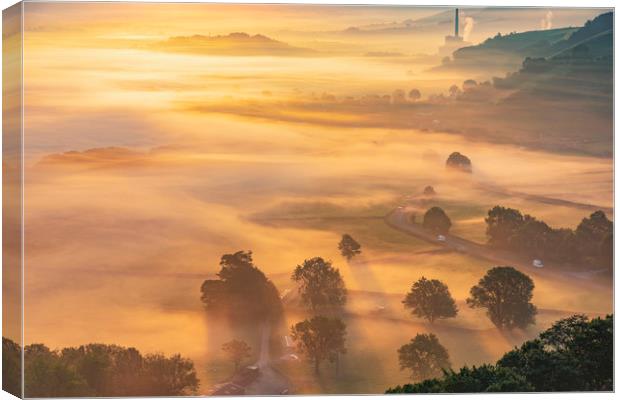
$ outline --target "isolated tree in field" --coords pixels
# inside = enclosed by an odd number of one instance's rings
[[[456,170],[471,173],[472,171],[472,165],[471,161],[468,157],[458,152],[451,153],[446,161],[446,167]]]
[[[319,372],[320,363],[326,360],[333,362],[337,360],[340,354],[346,353],[345,345],[346,327],[343,321],[337,318],[330,318],[322,316],[316,316],[309,320],[307,319],[294,325],[291,329],[291,337],[295,342],[300,353],[306,355],[309,360],[313,362],[316,374]]]
[[[315,257],[304,261],[302,265],[297,266],[292,275],[291,279],[299,285],[299,291],[303,303],[310,308],[314,312],[322,308],[344,306],[347,294],[344,282],[338,269],[334,268],[331,263],[320,257]]]
[[[424,188],[423,193],[426,196],[432,196],[436,195],[436,193],[433,187],[429,185]]]
[[[412,379],[420,381],[437,377],[442,376],[443,371],[450,369],[449,354],[445,347],[441,345],[437,337],[432,334],[418,334],[407,344],[398,349],[399,362],[401,370],[410,370]]]
[[[429,280],[423,277],[412,285],[411,289],[403,301],[405,308],[410,309],[413,315],[418,317],[427,319],[431,324],[438,319],[455,317],[458,311],[456,306],[455,301],[452,297],[446,284],[436,279]]]
[[[258,267],[253,264],[252,252],[239,251],[235,253],[223,255],[220,262],[221,269],[217,275],[220,279],[214,280],[207,280],[202,284],[201,291],[202,295],[201,299],[208,312],[228,316],[235,323],[246,323],[259,320],[279,318],[282,312],[282,307],[279,293],[273,284]]]
[[[356,241],[348,234],[343,234],[341,240],[338,245],[338,247],[343,257],[346,257],[349,261],[355,256],[361,253],[361,245]]]
[[[410,100],[415,102],[421,98],[421,92],[417,89],[413,89],[409,92],[408,96]]]
[[[245,342],[241,340],[232,340],[227,342],[222,345],[222,349],[226,354],[229,359],[233,362],[235,367],[235,371],[238,371],[240,366],[244,359],[251,357],[251,347]]]
[[[439,207],[431,207],[425,214],[423,220],[423,227],[436,233],[447,234],[452,224],[449,218],[443,210]]]
[[[468,305],[473,308],[485,308],[488,316],[495,326],[501,329],[524,328],[529,324],[533,324],[537,309],[530,301],[533,295],[534,284],[531,278],[510,266],[500,266],[490,269],[477,285],[471,288],[470,297],[466,300]]]

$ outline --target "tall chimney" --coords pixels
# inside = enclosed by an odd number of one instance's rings
[[[455,37],[458,38],[459,36],[459,10],[457,7],[455,10]]]

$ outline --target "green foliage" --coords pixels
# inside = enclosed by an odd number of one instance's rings
[[[524,328],[529,324],[533,324],[537,309],[530,301],[533,294],[534,284],[530,277],[509,266],[499,266],[490,269],[477,285],[471,288],[470,297],[466,300],[468,305],[473,308],[483,308],[487,309],[487,315],[496,326],[501,329]]]
[[[463,367],[458,372],[446,371],[441,379],[430,379],[414,384],[408,384],[388,389],[385,393],[461,393],[484,392],[512,392],[585,391],[613,391],[613,316],[588,320],[585,316],[576,315],[557,322],[549,329],[541,333],[538,338],[525,342],[522,346],[507,353],[494,365],[483,365],[479,367]]]
[[[457,314],[457,309],[455,301],[452,297],[446,284],[436,279],[429,280],[423,277],[413,284],[410,291],[403,301],[405,308],[411,309],[412,314],[418,317],[425,318],[431,323],[438,319],[455,317]]]
[[[10,339],[3,337],[2,340],[2,390],[21,398],[21,347],[16,343]]]
[[[346,257],[349,261],[355,256],[361,253],[361,245],[356,241],[348,234],[343,234],[340,242],[339,243],[338,247],[343,257]]]
[[[221,268],[218,274],[219,280],[205,280],[201,288],[202,295],[201,299],[207,311],[228,316],[233,323],[245,324],[267,319],[278,319],[282,313],[282,306],[277,289],[261,270],[253,264],[252,252],[239,251],[233,254],[226,254],[222,256],[220,263]]]
[[[449,218],[444,211],[444,210],[439,207],[431,207],[425,214],[423,220],[423,227],[436,233],[447,234],[452,224]]]
[[[402,370],[409,369],[413,380],[425,380],[440,376],[446,370],[450,369],[450,364],[448,352],[440,343],[437,337],[432,334],[417,334],[408,344],[404,345],[398,349],[399,363]]]
[[[498,365],[510,368],[527,378],[537,391],[613,391],[613,317],[597,318],[588,321],[587,317],[582,315],[576,315],[556,322],[551,328],[540,334],[539,338],[528,342],[506,354],[498,361]]]
[[[222,350],[226,353],[228,357],[234,364],[236,372],[238,370],[242,361],[247,358],[251,357],[251,348],[246,342],[239,340],[232,340],[227,342],[222,345]]]
[[[318,373],[320,363],[326,360],[333,362],[337,361],[339,354],[346,354],[345,344],[346,326],[343,321],[338,318],[330,318],[322,316],[316,316],[309,320],[307,319],[294,325],[291,329],[291,337],[296,343],[299,352],[307,356],[314,364],[315,372]]]
[[[568,229],[555,229],[529,215],[523,215],[518,210],[496,206],[489,211],[486,219],[488,244],[496,248],[511,250],[532,258],[548,259],[560,262],[585,263],[591,266],[595,265],[612,269],[612,247],[613,224],[602,211],[596,211],[588,218],[584,218],[575,231]]]
[[[307,306],[311,308],[313,312],[323,308],[338,307],[343,306],[346,302],[347,291],[343,280],[338,269],[334,268],[331,263],[320,257],[316,257],[305,260],[302,265],[298,265],[290,278],[299,285],[298,289],[303,303]]]
[[[148,354],[143,356],[134,348],[126,348],[114,345],[96,344],[65,348],[59,351],[53,351],[42,344],[32,344],[24,348],[25,366],[25,396],[30,397],[110,397],[133,396],[174,396],[195,394],[199,384],[192,361],[177,355],[168,358],[160,354]]]

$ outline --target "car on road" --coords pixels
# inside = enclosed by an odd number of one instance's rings
[[[544,264],[542,260],[538,259],[534,259],[532,262],[532,266],[536,268],[543,268],[544,266]]]
[[[443,235],[438,235],[437,238],[438,241],[442,242],[446,242],[446,237]]]

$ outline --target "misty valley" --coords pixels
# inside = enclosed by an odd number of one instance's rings
[[[3,388],[20,393],[21,352],[24,357],[24,390],[27,397],[436,393],[581,391],[613,391],[613,11],[601,9],[364,7],[357,6],[93,3],[27,3],[24,12],[24,165],[24,333],[3,331]]]

